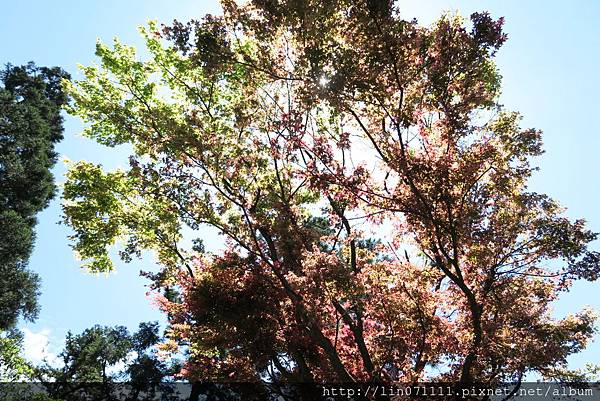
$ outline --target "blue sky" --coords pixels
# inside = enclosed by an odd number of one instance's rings
[[[402,0],[400,4],[405,18],[415,18],[428,25],[444,10],[457,10],[466,17],[473,11],[487,10],[495,17],[505,16],[509,39],[500,52],[497,60],[503,79],[502,103],[509,109],[521,111],[524,117],[523,125],[543,129],[546,153],[536,162],[541,168],[530,184],[532,190],[549,194],[567,207],[569,217],[586,217],[592,230],[600,232],[600,190],[598,185],[600,132],[600,76],[597,71],[600,60],[600,26],[595,21],[600,14],[600,2],[577,0],[568,2],[533,0],[469,1],[431,0],[427,2]],[[176,18],[184,20],[219,11],[216,1],[180,0],[167,1],[153,0],[108,0],[98,1],[62,0],[55,1],[3,1],[0,17],[0,63],[20,64],[33,60],[39,65],[59,65],[77,77],[77,63],[88,65],[94,61],[94,47],[97,38],[109,43],[115,35],[127,44],[142,45],[136,27],[151,19],[167,23]],[[145,280],[138,277],[139,270],[149,268],[149,261],[119,264],[116,275],[91,275],[81,270],[68,244],[68,228],[57,224],[60,219],[60,202],[58,198],[39,217],[36,247],[29,266],[42,276],[41,314],[36,322],[22,324],[27,333],[28,355],[39,358],[48,340],[47,356],[57,351],[68,329],[78,332],[95,324],[121,324],[133,329],[142,321],[164,319],[146,300]],[[64,141],[57,147],[61,155],[73,160],[83,159],[103,163],[108,169],[125,164],[126,150],[104,148],[80,136],[81,122],[67,116]],[[599,283],[578,283],[555,305],[556,315],[561,316],[590,304],[600,310]],[[584,352],[571,358],[571,367],[580,367],[589,362],[600,363],[600,340]],[[64,165],[60,163],[54,170],[58,183],[63,181]]]

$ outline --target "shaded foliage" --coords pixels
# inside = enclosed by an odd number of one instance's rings
[[[48,395],[54,399],[75,400],[93,397],[109,400],[161,400],[180,399],[173,396],[174,389],[164,383],[169,382],[178,369],[175,362],[169,363],[160,360],[156,351],[156,345],[161,339],[158,323],[141,323],[137,332],[131,334],[124,326],[107,327],[95,326],[75,335],[69,332],[66,338],[64,350],[59,355],[60,363],[58,367],[48,364],[38,367],[32,377],[42,382]]]
[[[56,192],[51,169],[56,162],[57,156],[53,146],[62,139],[63,121],[60,111],[67,99],[60,86],[60,81],[70,76],[59,68],[37,67],[31,63],[20,67],[8,65],[0,74],[2,85],[0,89],[0,227],[0,276],[2,292],[0,296],[0,329],[6,329],[12,326],[20,314],[27,318],[35,317],[36,311],[37,276],[25,269],[33,245],[36,214],[46,207]]]
[[[61,108],[67,101],[67,96],[60,87],[61,79],[68,79],[69,75],[59,68],[36,67],[32,62],[24,66],[7,65],[0,73],[0,182],[0,370],[0,378],[14,378],[26,372],[25,363],[16,351],[20,348],[21,338],[12,331],[20,317],[31,320],[38,314],[39,276],[27,269],[27,263],[32,250],[35,237],[36,214],[46,207],[56,192],[51,170],[56,162],[57,155],[54,149],[55,144],[62,139],[63,119],[60,113]]]

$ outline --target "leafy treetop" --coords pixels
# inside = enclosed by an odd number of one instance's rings
[[[550,303],[576,279],[597,279],[599,255],[586,247],[597,236],[585,228],[584,220],[569,221],[555,200],[527,190],[531,158],[542,153],[540,130],[520,128],[520,115],[498,105],[500,78],[493,56],[506,39],[501,22],[482,12],[471,15],[470,28],[460,16],[445,15],[429,28],[404,19],[392,1],[254,1],[242,6],[223,0],[224,15],[160,28],[154,23],[141,30],[151,57],[140,62],[133,48],[120,43],[96,45],[100,66],[83,68],[86,79],[66,85],[75,102],[69,111],[87,121],[86,135],[108,146],[133,144],[129,169],[107,172],[89,161],[72,164],[65,187],[64,219],[74,230],[74,247],[94,272],[113,269],[108,249],[119,240],[125,241],[120,254],[126,261],[148,248],[156,251],[163,270],[150,276],[158,293],[157,302],[170,317],[169,340],[162,347],[167,352],[185,344],[189,359],[181,373],[190,379],[227,380],[316,381],[409,381],[432,377],[432,368],[444,368],[435,379],[487,382],[518,380],[531,371],[550,377],[564,377],[567,357],[583,348],[594,332],[594,315],[586,310],[557,321],[551,317]],[[225,250],[208,252],[199,239],[186,248],[188,232],[204,235],[207,226],[224,236]]]

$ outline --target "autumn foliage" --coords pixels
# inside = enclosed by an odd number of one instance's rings
[[[133,49],[116,41],[112,47],[99,43],[96,50],[102,65],[82,68],[86,78],[67,86],[74,100],[70,111],[87,121],[86,135],[108,146],[133,145],[129,169],[107,172],[87,161],[72,164],[64,191],[65,221],[74,229],[74,246],[93,272],[113,269],[108,249],[121,239],[120,254],[126,261],[148,249],[155,250],[163,270],[151,276],[159,305],[168,315],[170,324],[163,352],[187,351],[188,359],[182,374],[189,379],[255,381],[267,376],[280,381],[412,381],[432,379],[491,382],[520,379],[529,371],[548,377],[566,376],[566,357],[582,349],[594,332],[594,317],[588,310],[555,321],[549,305],[577,279],[596,280],[600,256],[586,247],[597,235],[586,229],[583,220],[569,221],[555,200],[527,190],[527,180],[535,169],[529,159],[542,153],[540,130],[521,128],[519,115],[499,105],[500,78],[493,56],[506,39],[501,20],[477,12],[468,20],[447,14],[429,28],[404,19],[395,5],[385,1],[254,1],[244,6],[225,0],[223,15],[160,27],[153,23],[142,31],[150,57],[140,62]],[[199,238],[219,233],[225,246],[207,250]]]

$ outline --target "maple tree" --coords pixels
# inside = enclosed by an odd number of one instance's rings
[[[74,247],[91,271],[110,271],[113,266],[108,250],[122,240],[120,255],[127,261],[147,250],[154,250],[163,270],[151,275],[158,304],[169,316],[168,340],[162,347],[163,352],[176,352],[183,344],[189,357],[181,374],[191,380],[256,381],[267,376],[273,381],[414,381],[428,379],[491,383],[520,379],[529,371],[553,378],[566,375],[566,357],[581,350],[595,332],[593,312],[585,310],[556,321],[549,305],[577,279],[596,280],[599,272],[599,254],[587,248],[597,235],[586,229],[584,220],[569,221],[560,205],[545,195],[527,191],[527,180],[535,169],[529,159],[542,153],[540,130],[520,128],[520,114],[505,110],[498,102],[501,85],[493,57],[506,39],[500,19],[494,20],[486,13],[474,13],[468,22],[456,15],[445,15],[429,28],[403,19],[395,4],[385,1],[253,1],[244,6],[225,0],[222,15],[160,27],[153,22],[141,30],[150,57],[140,62],[134,49],[115,40],[113,47],[97,43],[100,66],[82,67],[86,79],[66,85],[74,101],[70,111],[88,123],[84,134],[107,146],[132,145],[129,168],[107,172],[91,162],[76,162],[70,168],[64,190],[64,219],[73,229]],[[200,238],[214,232],[222,235],[226,248],[207,252]]]

